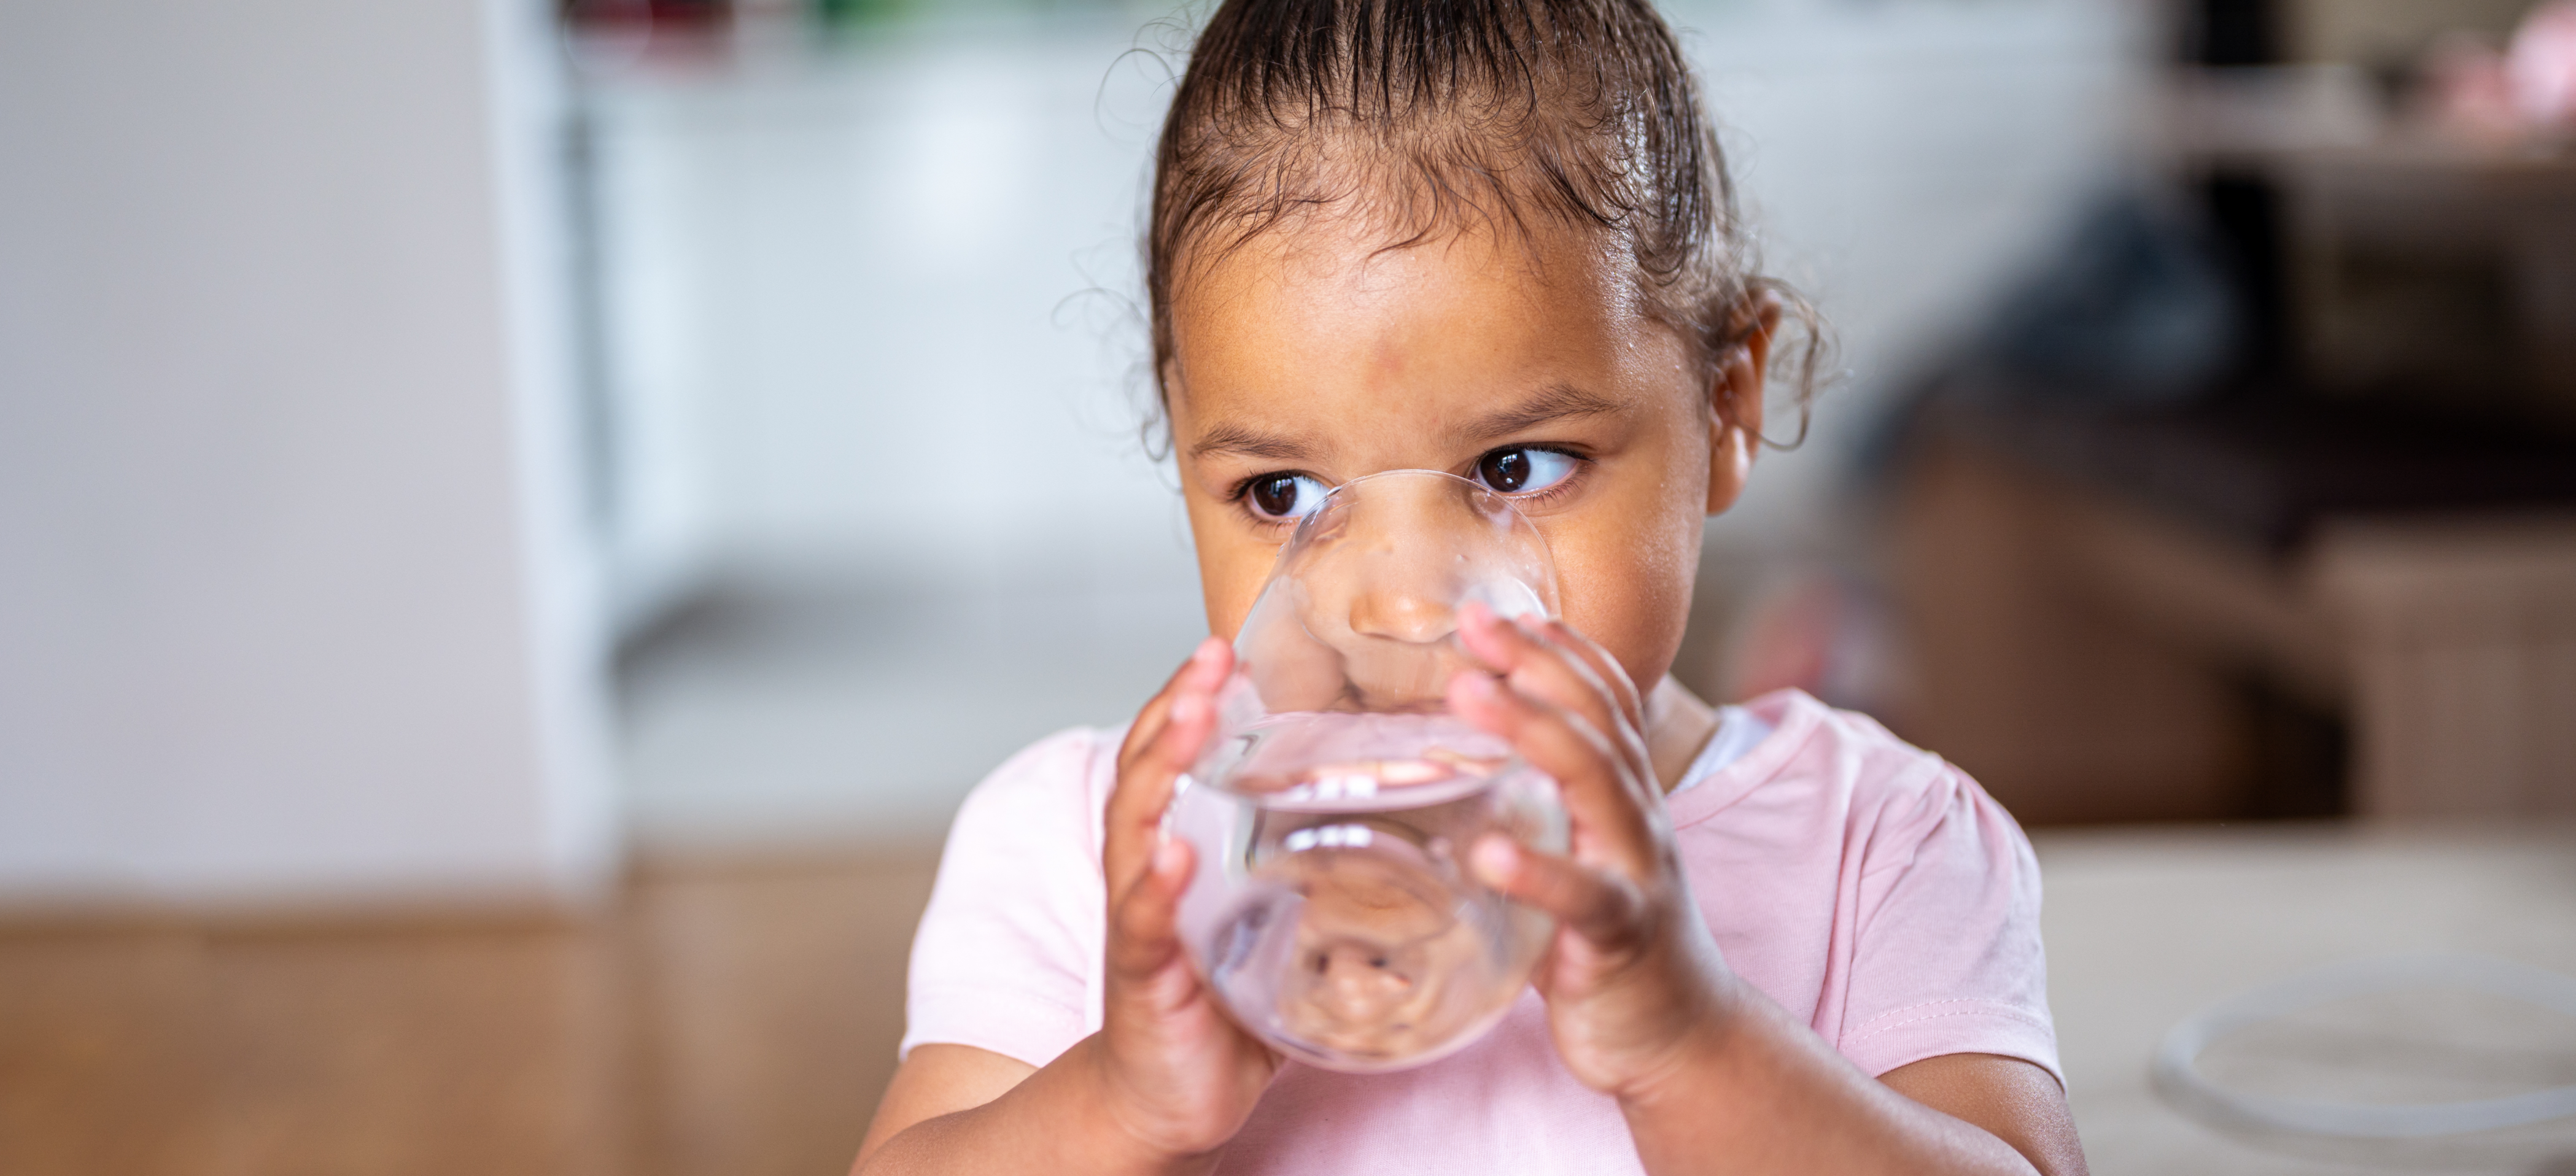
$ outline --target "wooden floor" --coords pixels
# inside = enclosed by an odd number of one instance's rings
[[[934,864],[926,854],[643,869],[614,913],[584,925],[149,927],[52,926],[0,929],[0,1172],[15,1176],[275,1176],[579,1174],[809,1176],[845,1171],[892,1065],[901,1027],[903,961]]]

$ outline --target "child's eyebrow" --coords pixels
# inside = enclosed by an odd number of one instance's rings
[[[1504,436],[1542,424],[1569,418],[1620,413],[1626,406],[1566,383],[1557,383],[1545,387],[1523,403],[1474,420],[1459,431],[1466,440],[1477,441]]]
[[[1543,424],[1569,418],[1622,413],[1626,406],[1566,383],[1557,383],[1545,387],[1520,404],[1477,418],[1458,430],[1458,435],[1471,443],[1508,435]],[[1304,441],[1230,422],[1215,424],[1188,449],[1192,459],[1220,452],[1278,461],[1308,461],[1317,451]]]
[[[1232,423],[1217,423],[1189,449],[1193,458],[1216,452],[1226,452],[1270,460],[1299,461],[1312,458],[1314,450],[1298,440]]]

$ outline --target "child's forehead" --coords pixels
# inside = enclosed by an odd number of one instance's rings
[[[1552,222],[1465,224],[1407,233],[1372,216],[1309,215],[1238,240],[1208,243],[1184,268],[1188,278],[1173,289],[1171,335],[1184,363],[1193,344],[1216,340],[1238,345],[1296,335],[1309,348],[1332,341],[1314,336],[1320,331],[1385,350],[1422,328],[1487,334],[1516,320],[1543,316],[1563,330],[1605,329],[1640,315],[1642,306],[1619,253],[1603,247],[1596,234]]]
[[[1205,267],[1197,284],[1175,292],[1174,354],[1166,385],[1184,453],[1218,448],[1278,461],[1323,461],[1323,449],[1365,465],[1369,454],[1460,444],[1511,434],[1517,422],[1619,413],[1666,386],[1686,391],[1677,336],[1644,316],[1624,272],[1579,233],[1463,232],[1393,248],[1362,225],[1258,241]]]
[[[1627,255],[1612,231],[1551,216],[1519,216],[1505,210],[1452,212],[1432,219],[1351,197],[1311,206],[1260,225],[1240,226],[1233,233],[1203,234],[1186,244],[1175,270],[1174,308],[1183,309],[1194,291],[1232,281],[1272,281],[1283,275],[1300,281],[1329,281],[1378,286],[1439,280],[1522,287],[1596,283],[1615,274],[1625,278]]]

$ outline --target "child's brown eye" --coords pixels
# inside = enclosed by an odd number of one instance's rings
[[[1480,458],[1475,469],[1478,479],[1491,489],[1506,494],[1533,491],[1555,484],[1572,472],[1574,460],[1571,456],[1552,450],[1529,447],[1517,447],[1495,451]]]
[[[1319,480],[1310,476],[1284,473],[1264,475],[1253,480],[1246,490],[1257,514],[1274,519],[1298,519],[1310,514],[1320,506],[1329,489]]]

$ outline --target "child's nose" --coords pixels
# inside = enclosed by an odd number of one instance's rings
[[[1392,953],[1382,946],[1354,940],[1339,940],[1309,954],[1306,966],[1316,975],[1316,997],[1327,1013],[1343,1024],[1374,1027],[1399,1008],[1416,984]]]
[[[1353,599],[1348,620],[1352,631],[1367,636],[1417,644],[1427,644],[1445,639],[1455,628],[1454,610],[1446,592],[1430,590],[1428,585],[1393,585],[1360,593]]]

